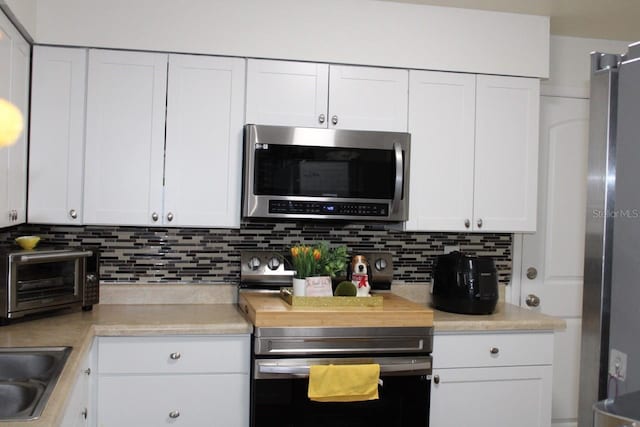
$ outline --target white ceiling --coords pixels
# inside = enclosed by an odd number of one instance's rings
[[[406,3],[425,4],[429,5],[466,8],[551,16],[551,33],[557,35],[629,41],[640,41],[640,0],[386,0]]]

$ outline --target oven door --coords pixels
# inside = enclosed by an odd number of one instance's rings
[[[357,358],[302,358],[280,359],[255,359],[253,366],[252,395],[252,427],[258,427],[361,427],[395,427],[428,426],[429,415],[430,385],[432,362],[430,356],[404,357]],[[360,364],[363,363],[379,363],[380,369],[379,400],[359,402],[342,402],[330,403],[310,401],[307,396],[309,367],[313,365],[332,364]]]

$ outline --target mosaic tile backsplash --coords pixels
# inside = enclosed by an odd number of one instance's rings
[[[471,255],[494,256],[501,284],[509,284],[512,261],[512,235],[500,233],[477,234],[408,232],[396,230],[391,226],[380,224],[364,225],[358,224],[296,223],[272,222],[266,223],[242,222],[241,229],[211,229],[143,227],[23,225],[0,231],[0,242],[10,243],[18,235],[38,235],[42,237],[41,245],[75,245],[100,246],[101,252],[100,274],[102,283],[197,283],[210,284],[221,283],[234,284],[239,281],[240,266],[239,251],[258,249],[285,251],[294,243],[313,243],[323,240],[332,245],[345,244],[353,254],[359,251],[392,252],[394,264],[394,281],[407,283],[430,282],[432,266],[436,256],[443,253],[445,246],[458,245],[462,251]]]

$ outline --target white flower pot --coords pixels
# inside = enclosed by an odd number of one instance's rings
[[[292,278],[293,284],[293,295],[296,296],[305,296],[306,292],[306,280],[304,279]]]

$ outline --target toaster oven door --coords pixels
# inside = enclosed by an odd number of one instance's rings
[[[85,276],[85,258],[91,255],[90,251],[44,251],[25,254],[12,254],[10,262],[8,299],[9,317],[15,317],[30,313],[59,307],[82,302],[83,284]]]

